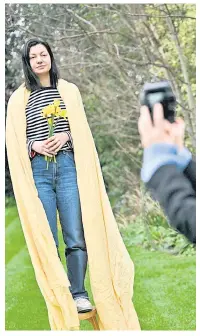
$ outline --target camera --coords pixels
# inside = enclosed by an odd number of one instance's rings
[[[140,96],[140,101],[141,105],[146,105],[149,109],[151,115],[152,121],[153,119],[153,106],[157,103],[161,103],[163,107],[164,113],[164,118],[168,120],[169,122],[173,123],[175,120],[175,116],[176,98],[172,90],[170,83],[167,81],[159,81],[161,82],[150,83],[146,83],[144,86]]]

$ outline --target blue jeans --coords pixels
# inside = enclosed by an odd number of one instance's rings
[[[84,235],[83,227],[79,194],[77,183],[77,179],[76,168],[74,158],[74,153],[71,151],[59,151],[56,157],[57,163],[51,162],[49,164],[48,171],[46,168],[47,163],[45,160],[43,155],[37,154],[31,161],[33,176],[39,197],[43,205],[54,239],[57,249],[59,246],[57,228],[57,215],[56,210],[58,209],[60,222],[62,229],[63,239],[66,246],[65,251],[66,260],[68,272],[68,277],[71,285],[70,290],[73,298],[82,297],[88,298],[88,294],[84,286],[84,282],[87,265],[87,253]]]

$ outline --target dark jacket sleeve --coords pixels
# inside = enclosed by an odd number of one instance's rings
[[[196,162],[193,160],[191,160],[187,167],[186,167],[184,171],[184,175],[189,179],[191,183],[193,188],[195,191],[196,193]]]
[[[191,165],[189,164],[183,174],[175,165],[166,165],[159,168],[154,174],[151,179],[146,185],[150,192],[153,198],[159,202],[161,206],[164,210],[172,226],[189,239],[192,243],[196,244],[196,193],[194,187],[193,189],[195,171],[193,169],[193,164]],[[195,179],[196,182],[196,176]]]

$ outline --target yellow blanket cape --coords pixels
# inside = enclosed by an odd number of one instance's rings
[[[124,244],[118,229],[106,191],[97,152],[84,109],[80,93],[76,85],[60,79],[58,83],[58,89],[67,109],[69,122],[73,139],[75,159],[85,237],[87,247],[91,289],[99,317],[100,330],[140,330],[138,319],[132,302],[134,275],[134,266]],[[35,273],[36,279],[47,306],[51,330],[79,330],[79,320],[74,301],[69,290],[70,284],[65,271],[57,255],[57,251],[44,209],[38,195],[33,178],[30,160],[27,152],[26,137],[26,122],[25,109],[30,93],[23,83],[11,96],[8,105],[6,131],[6,139],[8,158],[11,176],[19,214],[24,234]]]

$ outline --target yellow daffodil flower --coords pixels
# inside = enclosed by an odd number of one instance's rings
[[[55,112],[55,109],[53,105],[49,105],[45,107],[42,109],[42,116],[46,118],[51,116],[53,114],[54,116]]]
[[[48,125],[53,126],[53,121],[51,117],[47,118]]]
[[[59,118],[63,118],[66,119],[67,113],[67,111],[66,110],[62,110],[59,105],[60,105],[60,101],[59,99],[55,99],[53,103],[54,104],[50,104],[42,109],[41,115],[45,118],[47,119],[48,126],[49,130],[49,137],[53,135],[55,126],[56,126],[55,117]],[[56,164],[56,158],[54,154],[53,158],[48,158],[50,157],[45,156],[45,160],[47,161],[47,170],[48,168],[49,162],[50,162],[54,161]]]
[[[58,117],[60,117],[61,108],[60,107],[56,107],[55,110],[56,110],[56,114],[54,114]]]
[[[67,111],[65,110],[61,110],[60,113],[60,117],[64,118],[65,120],[67,116]]]
[[[55,99],[53,103],[53,104],[55,107],[59,107],[60,103],[60,100],[59,99]]]

